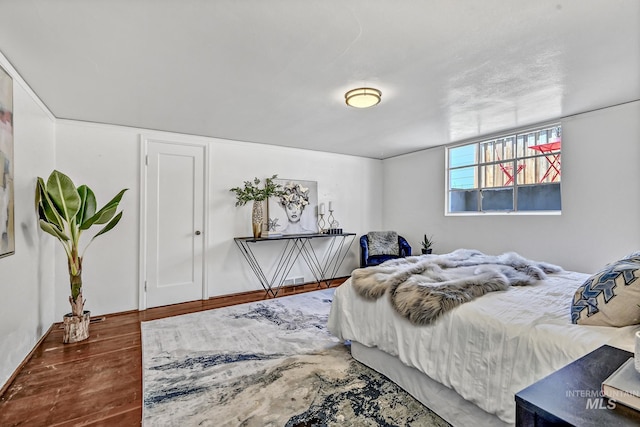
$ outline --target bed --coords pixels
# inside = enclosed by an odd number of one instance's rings
[[[487,293],[449,310],[425,325],[416,325],[392,307],[390,293],[376,299],[365,299],[354,285],[354,274],[366,269],[356,269],[353,276],[336,289],[328,322],[329,330],[341,339],[351,341],[353,357],[385,375],[453,425],[512,425],[515,420],[515,393],[574,360],[606,343],[633,352],[636,325],[621,327],[576,325],[571,323],[570,311],[575,292],[590,276],[582,273],[566,271],[551,273],[527,286],[509,286],[504,290]],[[410,257],[409,263],[428,257],[451,257],[454,253],[437,256]]]

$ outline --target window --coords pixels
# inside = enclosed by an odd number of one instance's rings
[[[447,148],[447,213],[499,212],[561,211],[561,125],[555,124],[546,127],[516,133],[496,138]]]

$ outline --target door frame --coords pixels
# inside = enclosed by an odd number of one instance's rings
[[[147,264],[146,258],[147,254],[147,215],[148,211],[147,200],[147,162],[148,146],[150,142],[187,146],[193,146],[203,148],[204,157],[203,186],[203,231],[204,237],[202,241],[202,277],[203,281],[201,299],[204,300],[208,299],[208,269],[205,249],[208,245],[209,217],[209,145],[206,141],[195,138],[182,138],[175,136],[169,137],[140,134],[139,143],[140,150],[139,173],[140,188],[139,209],[140,214],[139,221],[139,243],[139,286],[138,309],[142,311],[147,309],[146,286]]]

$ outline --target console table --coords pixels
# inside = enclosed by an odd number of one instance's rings
[[[300,256],[303,259],[319,286],[325,284],[328,288],[345,258],[355,238],[356,233],[324,234],[318,233],[316,234],[300,234],[258,238],[250,237],[236,237],[234,240],[242,254],[268,295],[275,297],[283,285],[286,278]],[[267,277],[251,246],[267,242],[279,242],[282,247],[278,257],[275,269],[271,278]],[[328,247],[320,258],[311,242],[315,239],[329,240]]]
[[[633,354],[620,349],[604,345],[526,388],[515,395],[516,405],[516,427],[575,426],[591,426],[595,427],[610,426],[640,426],[640,413],[621,404],[612,403],[600,395],[602,382]]]

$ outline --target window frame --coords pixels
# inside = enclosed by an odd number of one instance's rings
[[[559,135],[562,136],[562,122],[551,122],[545,124],[513,130],[509,132],[491,135],[448,145],[445,145],[445,197],[444,212],[445,216],[476,216],[487,215],[492,216],[517,215],[538,215],[553,216],[562,214],[562,192],[561,165],[559,174],[560,178],[557,183],[560,187],[560,210],[517,210],[518,202],[518,188],[538,186],[547,184],[535,183],[518,183],[518,172],[514,172],[512,185],[504,186],[484,187],[482,167],[495,166],[502,164],[510,164],[513,171],[517,171],[518,163],[533,159],[544,158],[548,160],[548,156],[558,155],[562,158],[562,147],[552,153],[543,153],[518,156],[518,137],[548,129],[557,127],[560,131]],[[482,210],[481,200],[483,190],[498,190],[501,189],[512,189],[513,210]],[[488,143],[513,138],[513,156],[508,159],[497,159],[493,156],[493,160],[487,161],[482,159],[481,147],[483,143]],[[477,210],[470,211],[450,211],[451,205],[451,193],[474,190],[477,195]],[[477,185],[471,188],[455,190],[451,190],[451,170],[462,170],[464,168],[473,168],[476,175]],[[460,165],[455,167],[450,167],[450,151],[458,147],[476,145],[475,159],[474,163]]]

